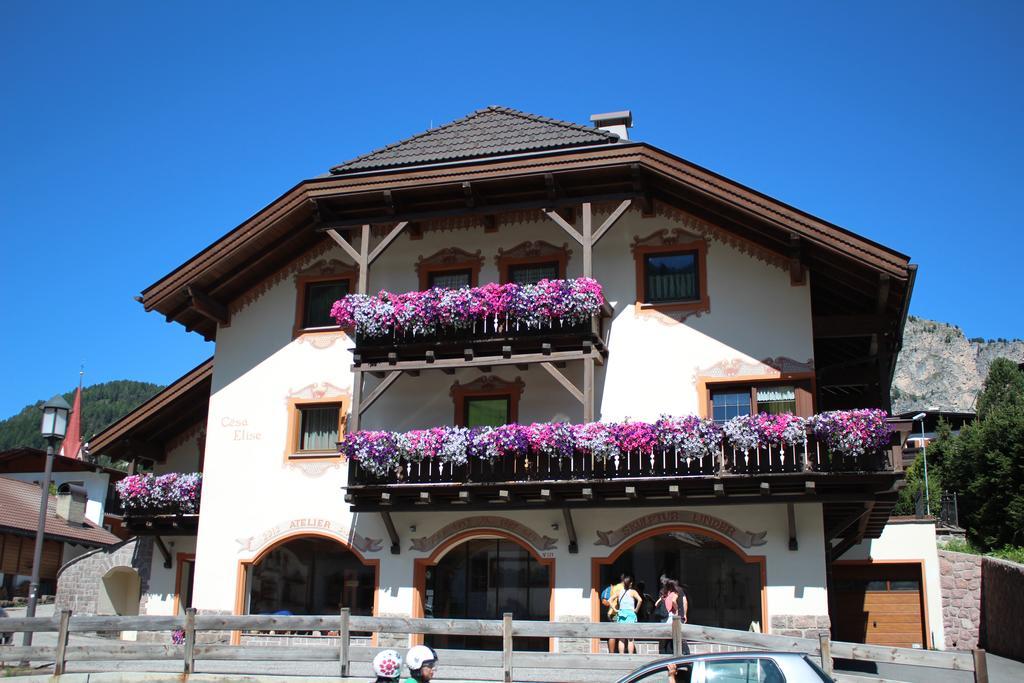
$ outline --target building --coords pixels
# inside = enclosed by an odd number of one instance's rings
[[[344,605],[358,614],[495,618],[510,610],[519,618],[583,622],[603,618],[597,593],[620,571],[632,571],[654,594],[660,571],[675,574],[688,586],[692,623],[811,636],[824,628],[874,642],[943,647],[941,604],[933,528],[923,524],[886,525],[903,478],[901,447],[910,422],[894,421],[892,439],[862,456],[844,456],[812,433],[795,445],[742,451],[726,445],[701,458],[639,448],[602,459],[583,453],[523,453],[498,459],[391,461],[381,469],[340,456],[337,443],[355,433],[514,423],[656,421],[662,414],[719,420],[754,412],[809,414],[856,408],[889,408],[889,387],[916,272],[908,257],[628,136],[630,112],[595,116],[590,127],[500,108],[493,106],[345,163],[295,187],[141,293],[143,307],[217,343],[214,357],[92,440],[92,452],[155,461],[158,472],[203,472],[199,512],[126,510],[125,524],[160,550],[142,599],[144,612],[167,613],[190,604],[208,613],[332,613]],[[332,303],[349,293],[402,292],[592,276],[603,288],[604,305],[568,322],[550,312],[528,324],[494,316],[438,332],[343,330],[330,315]],[[519,647],[590,649],[598,643],[544,641]],[[435,645],[458,647],[487,644],[439,637]],[[886,608],[895,604],[902,617],[889,623]]]
[[[49,495],[40,568],[40,595],[55,595],[60,566],[94,549],[110,548],[122,540],[86,518],[86,489],[76,484],[64,483],[57,487],[58,495]],[[39,525],[40,493],[39,484],[16,480],[0,476],[0,599],[27,597],[30,583],[36,534]]]

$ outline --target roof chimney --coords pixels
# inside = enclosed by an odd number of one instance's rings
[[[56,514],[72,525],[84,525],[87,496],[86,490],[83,486],[71,483],[64,483],[58,489],[56,500]]]
[[[623,140],[628,140],[628,129],[632,127],[632,116],[629,110],[605,113],[591,115],[590,119],[594,126],[599,129],[616,135]]]

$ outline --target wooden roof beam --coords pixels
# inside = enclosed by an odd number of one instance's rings
[[[230,324],[230,313],[226,305],[216,300],[194,285],[189,285],[186,289],[185,293],[189,300],[189,304],[191,308],[201,315],[222,325],[226,325]]]

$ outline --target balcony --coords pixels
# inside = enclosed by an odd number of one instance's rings
[[[116,484],[117,502],[122,510],[125,527],[138,535],[196,535],[198,528],[202,473],[170,473],[165,475],[140,474],[127,477]]]
[[[497,284],[451,290],[437,289],[394,295],[383,292],[375,296],[351,295],[337,302],[332,312],[340,325],[354,330],[354,367],[361,370],[386,369],[424,369],[450,366],[452,362],[482,364],[492,359],[498,362],[528,356],[555,361],[575,359],[581,352],[605,354],[605,322],[613,312],[603,297],[600,285],[587,277],[568,280],[545,280],[535,285]]]
[[[394,456],[383,466],[378,462],[362,462],[352,451],[347,499],[357,511],[420,509],[423,504],[494,509],[495,504],[523,508],[547,504],[567,506],[661,503],[686,500],[687,504],[733,502],[761,502],[769,498],[790,501],[857,499],[887,490],[903,475],[900,454],[903,432],[902,422],[882,422],[868,448],[856,453],[843,452],[828,445],[835,442],[823,430],[797,423],[802,432],[771,444],[764,439],[745,450],[714,432],[713,423],[684,417],[699,429],[711,429],[708,445],[701,454],[657,445],[617,449],[613,456],[599,457],[575,445],[556,456],[533,446],[496,457],[467,457],[458,462],[436,457]]]

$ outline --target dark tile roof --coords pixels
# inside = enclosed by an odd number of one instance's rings
[[[462,118],[366,154],[332,168],[332,174],[461,160],[514,153],[539,151],[619,142],[617,135],[595,128],[535,115],[500,106],[489,106]]]
[[[0,532],[5,531],[21,534],[29,532],[34,535],[38,526],[38,519],[40,500],[40,488],[36,484],[0,477]],[[121,539],[111,533],[87,520],[82,524],[72,524],[56,515],[56,497],[49,496],[44,538],[94,547],[105,547],[120,543]]]

